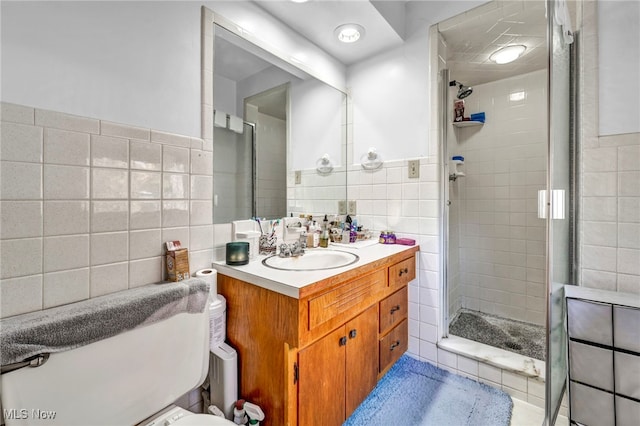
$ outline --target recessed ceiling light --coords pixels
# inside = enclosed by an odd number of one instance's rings
[[[365,34],[365,29],[361,26],[357,24],[349,23],[351,24],[344,24],[337,27],[334,32],[339,41],[346,43],[353,43],[363,38]]]
[[[292,2],[297,3],[304,3],[308,1],[309,0],[291,0]]]
[[[498,64],[504,64],[512,62],[519,58],[526,50],[526,46],[522,45],[511,45],[500,49],[491,54],[489,59],[493,61]]]

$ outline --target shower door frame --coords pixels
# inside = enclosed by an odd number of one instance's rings
[[[547,233],[546,240],[547,252],[546,259],[547,337],[546,347],[547,353],[545,381],[545,417],[543,425],[548,426],[554,425],[561,408],[561,401],[567,390],[567,376],[568,360],[566,332],[566,310],[564,294],[564,286],[577,284],[576,272],[578,263],[576,250],[579,246],[577,229],[578,151],[579,140],[578,135],[579,78],[577,65],[579,61],[579,43],[581,31],[577,28],[573,33],[573,44],[562,43],[562,30],[556,22],[554,14],[557,0],[547,0],[548,91],[548,111],[547,195],[552,194],[552,190],[566,186],[565,215],[563,219],[568,221],[563,230],[561,221],[552,217],[553,198],[548,196],[546,202]],[[563,154],[567,154],[568,172],[565,180],[562,179],[563,173],[556,173],[558,157],[562,158]],[[554,252],[568,251],[567,264],[558,264]],[[557,277],[556,268],[560,270],[560,283]],[[555,235],[559,230],[561,235],[560,241]]]
[[[439,297],[439,302],[441,309],[441,321],[438,322],[438,331],[440,338],[448,338],[450,317],[449,306],[449,285],[448,281],[449,255],[449,207],[451,203],[449,198],[448,143],[448,118],[447,107],[449,103],[449,69],[445,68],[440,71],[438,88],[440,93],[439,117],[440,125],[439,135],[441,171],[441,187],[442,201],[440,204],[440,215],[442,219],[440,226],[440,254],[440,265],[442,288]]]

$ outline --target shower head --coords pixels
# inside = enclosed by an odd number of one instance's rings
[[[459,99],[463,99],[467,97],[472,94],[474,88],[460,84],[459,86],[459,90],[457,94],[457,98]]]
[[[449,86],[452,87],[458,85],[459,89],[457,94],[457,98],[459,99],[463,99],[467,97],[472,94],[473,90],[473,87],[463,85],[461,82],[454,81],[449,82]]]

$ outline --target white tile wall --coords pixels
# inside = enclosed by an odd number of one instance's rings
[[[162,280],[164,275],[162,257],[164,253],[163,242],[168,239],[180,239],[190,248],[191,272],[210,266],[213,253],[212,214],[212,152],[203,151],[204,141],[194,138],[18,105],[2,103],[1,196],[0,208],[2,220],[0,235],[1,255],[0,316],[5,317],[86,299]],[[190,239],[194,241],[195,247],[189,247]]]
[[[638,191],[640,175],[640,132],[599,137],[598,127],[599,105],[598,89],[599,85],[598,30],[597,22],[598,10],[596,2],[584,2],[582,30],[580,106],[581,118],[579,163],[581,179],[579,191],[579,281],[582,286],[607,290],[640,294],[640,251],[637,246],[640,242],[635,225],[640,224],[640,195]],[[611,229],[617,228],[609,238],[595,241],[591,233],[593,227],[585,226],[586,222],[596,222]],[[606,258],[600,261],[599,256]]]
[[[437,348],[427,358],[420,354],[420,357],[448,371],[491,386],[504,391],[513,397],[541,408],[545,408],[545,385],[544,372],[541,372],[542,376],[534,377],[528,377],[510,370],[497,367],[493,365],[451,352],[441,348]],[[561,403],[560,414],[566,416],[568,412],[566,394]],[[429,345],[425,345],[426,350]]]
[[[458,266],[460,270],[449,273],[459,282],[450,298],[450,315],[454,315],[460,306],[518,320],[544,325],[545,319],[544,284],[545,221],[537,218],[537,191],[546,186],[546,72],[542,70],[536,72],[490,83],[475,86],[473,95],[465,99],[465,115],[484,111],[487,118],[483,127],[450,129],[449,154],[465,156],[464,171],[467,175],[449,184],[451,204],[449,217],[450,253],[455,255],[449,269]],[[510,101],[509,95],[516,90],[525,92],[525,100]],[[611,238],[606,229],[598,229],[600,238]]]
[[[583,148],[581,153],[583,178],[581,186],[580,257],[580,276],[582,285],[594,288],[640,294],[640,195],[638,191],[640,178],[640,134],[636,133],[593,138],[596,141]]]

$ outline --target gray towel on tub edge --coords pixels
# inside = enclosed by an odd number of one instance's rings
[[[200,278],[192,278],[185,281],[147,285],[44,310],[10,317],[0,320],[0,362],[2,366],[22,361],[37,354],[61,352],[72,349],[131,330],[137,327],[157,322],[180,313],[196,313],[203,312],[208,298],[209,284]]]

